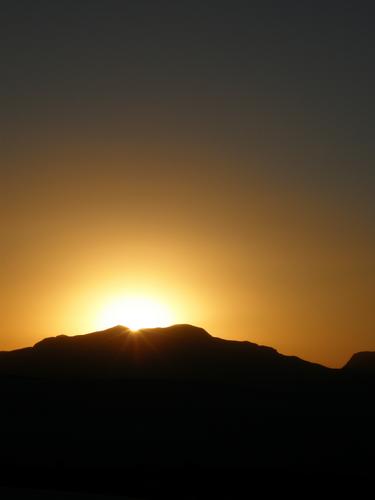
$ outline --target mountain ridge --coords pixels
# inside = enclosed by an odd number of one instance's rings
[[[343,368],[346,372],[350,372],[365,375],[375,375],[375,351],[359,351],[361,352],[354,353],[347,363],[345,364]]]
[[[35,376],[56,376],[122,378],[190,378],[207,379],[269,378],[276,379],[280,378],[311,377],[333,374],[337,370],[293,356],[282,355],[274,348],[246,341],[229,340],[212,336],[202,328],[187,324],[178,324],[162,328],[145,328],[135,332],[122,325],[82,335],[61,335],[46,338],[27,348],[11,351],[0,352],[0,373],[11,373]]]
[[[194,498],[200,490],[204,498],[240,498],[256,484],[264,491],[264,485],[271,483],[279,490],[281,480],[288,490],[297,480],[299,492],[311,484],[320,484],[319,495],[326,480],[330,481],[336,493],[338,480],[345,484],[350,477],[357,488],[364,479],[373,480],[373,465],[375,404],[373,396],[374,378],[358,375],[350,369],[330,369],[295,357],[279,354],[275,349],[245,341],[226,340],[214,337],[204,330],[190,325],[176,325],[168,328],[145,329],[137,333],[121,326],[84,335],[48,337],[28,348],[0,353],[0,386],[2,397],[2,425],[5,430],[0,453],[0,484],[34,484],[86,491],[88,486],[108,492],[133,492],[139,498],[177,498],[182,487],[189,487]],[[170,496],[152,496],[155,491],[169,492]],[[204,492],[196,487],[201,481],[205,486]]]

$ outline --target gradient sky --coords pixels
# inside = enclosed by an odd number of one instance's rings
[[[1,1],[0,12],[0,128],[1,307],[0,350],[30,345],[46,335],[85,333],[96,328],[101,305],[124,294],[143,293],[170,304],[176,321],[200,325],[216,336],[254,341],[331,366],[341,366],[355,350],[375,350],[375,316],[373,304],[375,276],[374,251],[375,69],[374,14],[366,2],[141,1],[39,1]]]

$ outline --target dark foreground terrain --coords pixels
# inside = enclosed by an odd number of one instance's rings
[[[342,370],[333,370],[292,357],[282,356],[273,349],[246,342],[227,341],[212,337],[204,330],[186,325],[177,325],[171,328],[147,330],[135,334],[123,327],[76,337],[61,336],[45,340],[30,348],[0,354],[1,427],[2,433],[0,456],[0,492],[24,491],[25,498],[33,498],[34,491],[76,492],[72,498],[110,498],[123,495],[133,498],[261,498],[260,493],[288,494],[302,497],[351,492],[358,494],[373,482],[375,450],[374,353],[358,353]]]

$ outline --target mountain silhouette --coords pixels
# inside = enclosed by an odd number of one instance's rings
[[[180,378],[207,380],[224,380],[260,377],[265,380],[327,376],[334,371],[320,365],[308,362],[293,356],[282,355],[272,348],[245,341],[231,341],[213,337],[203,329],[189,325],[176,325],[165,328],[149,328],[134,332],[126,327],[120,325],[109,329],[84,335],[70,336],[62,335],[44,339],[30,348],[0,353],[0,373],[34,376],[96,378]]]
[[[137,498],[247,498],[260,493],[285,494],[291,496],[293,488],[298,495],[308,487],[310,493],[335,492],[360,491],[360,485],[370,485],[373,477],[373,452],[375,448],[374,357],[374,353],[358,353],[341,369],[332,369],[291,356],[282,355],[272,348],[245,341],[225,340],[212,336],[203,329],[188,325],[176,325],[166,328],[150,328],[134,332],[122,325],[85,335],[51,337],[23,349],[0,353],[0,382],[2,441],[0,449],[0,488],[11,487],[63,490],[133,496]]]
[[[366,375],[371,375],[375,376],[375,352],[367,351],[359,352],[354,354],[348,362],[343,368],[345,371],[350,372],[355,374]]]

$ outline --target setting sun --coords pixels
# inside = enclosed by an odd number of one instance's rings
[[[163,304],[152,298],[143,296],[132,296],[125,297],[115,300],[104,307],[99,319],[100,327],[104,328],[120,324],[126,326],[135,331],[142,328],[155,327],[162,327],[170,325],[174,322],[173,314],[165,304]]]

